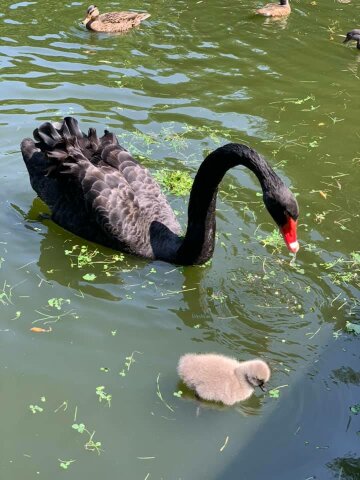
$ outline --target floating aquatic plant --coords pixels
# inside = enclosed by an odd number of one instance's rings
[[[158,182],[169,192],[177,196],[185,196],[189,194],[193,183],[193,181],[190,175],[187,171],[171,170],[165,168],[157,171],[153,175]]]

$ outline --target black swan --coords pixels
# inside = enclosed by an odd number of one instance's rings
[[[54,222],[79,236],[106,246],[150,259],[157,259],[180,265],[202,264],[211,258],[214,250],[216,223],[215,217],[217,188],[227,170],[238,165],[244,165],[256,175],[262,187],[265,206],[280,229],[289,250],[296,253],[299,248],[296,233],[298,206],[294,196],[268,164],[256,151],[244,145],[231,143],[217,149],[208,155],[200,166],[193,183],[188,208],[188,223],[185,237],[180,236],[181,228],[165,196],[146,168],[142,167],[118,142],[116,136],[106,130],[101,138],[97,137],[95,129],[90,128],[87,135],[80,131],[77,120],[68,116],[60,123],[45,122],[33,132],[36,143],[31,139],[25,138],[21,144],[22,155],[29,173],[31,185],[40,198],[49,206]]]
[[[197,396],[205,400],[221,402],[226,405],[232,405],[236,403],[247,399],[253,394],[255,387],[259,387],[261,390],[266,391],[265,384],[269,381],[271,374],[270,368],[266,362],[260,359],[256,359],[240,362],[233,358],[218,354],[213,353],[203,354],[195,354],[189,353],[182,356],[179,360],[177,370],[180,377],[185,384],[191,389],[195,390]]]
[[[346,36],[343,42],[344,43],[346,43],[352,40],[355,41],[357,41],[357,48],[360,49],[360,29],[354,29],[346,34]]]

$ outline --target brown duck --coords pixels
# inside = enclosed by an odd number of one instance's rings
[[[111,12],[103,14],[100,14],[97,6],[91,5],[87,10],[87,15],[82,23],[90,30],[100,32],[124,32],[138,26],[144,20],[151,16],[149,13],[128,12],[129,11],[117,12]]]
[[[291,12],[291,8],[289,2],[289,0],[280,0],[280,4],[272,3],[266,4],[264,7],[257,10],[257,13],[268,17],[283,17],[289,15]]]

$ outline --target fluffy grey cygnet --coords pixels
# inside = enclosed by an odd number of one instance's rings
[[[245,400],[251,396],[255,387],[259,387],[265,392],[264,384],[270,379],[271,372],[267,363],[260,359],[256,359],[240,362],[233,358],[218,354],[195,354],[189,353],[182,356],[179,361],[177,370],[179,375],[182,380],[189,388],[193,389],[200,398],[207,400],[221,402],[226,405],[232,405],[238,402]]]

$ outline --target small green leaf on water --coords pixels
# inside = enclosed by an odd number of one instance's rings
[[[94,281],[96,279],[96,275],[94,274],[88,274],[90,273],[83,275],[83,277],[82,278],[87,281]]]
[[[180,389],[179,391],[175,392],[173,392],[173,395],[176,397],[181,398],[181,397],[183,393]]]
[[[360,324],[350,323],[352,322],[347,321],[346,324],[346,329],[347,331],[355,334],[356,335],[360,335]]]
[[[352,406],[351,405],[350,410],[353,414],[358,415],[360,412],[360,404],[356,404]]]
[[[31,405],[33,404],[29,405],[29,408],[33,414],[39,413],[43,412],[43,408],[42,408],[37,405]]]
[[[96,388],[96,395],[98,395],[99,402],[102,402],[102,400],[105,400],[110,408],[111,404],[112,395],[105,392],[105,387],[103,386],[99,386],[97,387]]]
[[[83,433],[85,429],[85,425],[82,423],[79,424],[75,423],[72,426],[72,428],[80,433]]]
[[[70,303],[70,301],[69,299],[57,298],[50,298],[48,301],[48,305],[52,307],[58,309],[56,310],[61,310],[61,307],[63,303]]]
[[[75,460],[64,460],[58,459],[60,468],[65,469],[63,470],[67,470],[69,467],[71,463],[75,462]]]
[[[101,371],[105,373],[108,373],[109,372],[109,368],[105,367],[101,367],[100,370]]]
[[[277,388],[270,390],[269,389],[269,393],[268,391],[270,397],[273,398],[279,398],[280,394],[280,393],[279,389],[275,389]]]

